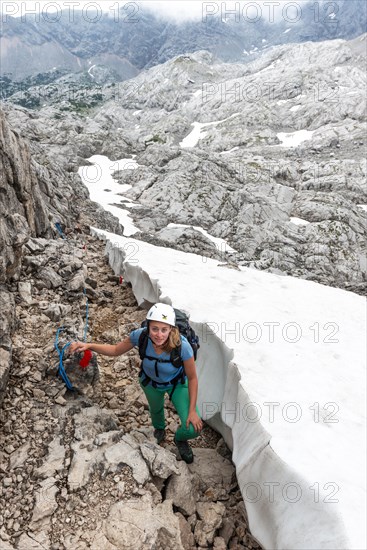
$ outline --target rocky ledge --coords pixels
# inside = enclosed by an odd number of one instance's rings
[[[222,438],[206,425],[200,438],[193,443],[195,459],[190,467],[178,459],[172,437],[177,427],[177,416],[167,402],[167,439],[161,447],[155,443],[146,402],[137,382],[138,358],[134,350],[119,358],[97,357],[86,370],[81,369],[76,358],[65,357],[65,368],[76,391],[67,390],[61,379],[57,377],[58,355],[54,346],[57,329],[63,326],[59,346],[63,346],[68,339],[87,337],[95,341],[109,342],[121,339],[144,318],[145,312],[138,308],[130,287],[114,276],[103,254],[103,244],[89,236],[72,234],[65,241],[30,238],[19,281],[8,287],[14,299],[15,323],[13,337],[13,363],[1,410],[0,494],[4,503],[0,515],[0,538],[2,550],[67,550],[110,550],[131,548],[158,549],[232,548],[255,549],[260,547],[249,531],[245,507],[237,483],[230,453]],[[89,321],[86,325],[86,296],[88,300]]]

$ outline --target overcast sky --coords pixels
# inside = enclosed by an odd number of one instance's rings
[[[98,13],[103,11],[115,15],[118,3],[123,8],[127,17],[133,17],[140,11],[149,10],[162,17],[178,21],[191,20],[200,20],[204,18],[209,18],[216,14],[226,18],[226,10],[236,10],[240,17],[245,17],[251,20],[260,15],[269,21],[274,13],[276,19],[282,18],[282,10],[287,9],[290,18],[298,6],[300,10],[305,0],[272,0],[222,1],[204,2],[200,0],[141,0],[137,2],[105,0],[98,0],[94,1],[88,0],[44,0],[40,1],[2,0],[0,6],[3,13],[2,20],[5,14],[17,17],[26,15],[32,10],[37,9],[43,18],[50,20],[54,17],[51,13],[69,13],[73,10],[84,9],[89,20],[98,19]]]

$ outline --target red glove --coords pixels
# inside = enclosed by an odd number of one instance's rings
[[[79,362],[79,366],[82,368],[87,368],[92,357],[92,353],[90,350],[86,350],[83,355]]]

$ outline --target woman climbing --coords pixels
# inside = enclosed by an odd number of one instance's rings
[[[158,444],[165,439],[164,397],[166,392],[170,393],[170,398],[180,418],[181,424],[175,434],[174,440],[182,459],[187,463],[193,463],[193,452],[187,441],[198,436],[203,426],[196,404],[198,388],[198,381],[192,348],[186,338],[181,335],[175,325],[175,310],[167,304],[157,303],[151,307],[147,314],[147,328],[142,328],[132,331],[128,337],[115,345],[77,342],[73,342],[70,346],[70,353],[90,351],[109,356],[120,356],[135,347],[139,347],[139,352],[142,359],[139,383],[147,398],[155,437]]]

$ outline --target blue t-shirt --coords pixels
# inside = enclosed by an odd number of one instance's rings
[[[143,360],[143,367],[145,374],[158,383],[161,382],[168,382],[174,378],[181,370],[174,366],[170,361],[170,353],[164,352],[158,355],[154,349],[150,336],[148,338],[148,342],[146,351],[146,355],[155,358],[151,360],[146,357]],[[193,357],[193,351],[190,344],[184,336],[181,335],[181,357],[184,362],[192,357]],[[133,346],[138,347],[138,343],[140,335],[146,329],[142,328],[134,330],[130,334],[130,339]],[[159,377],[157,378],[155,369],[156,365],[156,360]],[[160,362],[160,360],[169,361],[167,362]],[[143,372],[143,381],[145,377]],[[163,386],[167,388],[171,386]]]

